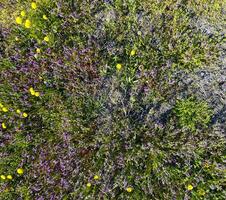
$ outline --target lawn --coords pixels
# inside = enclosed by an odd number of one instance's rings
[[[225,158],[226,146],[226,64],[225,54],[226,34],[225,24],[226,2],[221,0],[37,0],[1,0],[0,5],[0,200],[172,200],[224,200],[226,196],[225,180],[226,176]]]

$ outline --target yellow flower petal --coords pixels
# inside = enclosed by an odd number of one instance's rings
[[[35,94],[34,94],[37,98],[38,96],[39,98],[40,94],[39,92],[35,92]]]
[[[37,48],[36,51],[36,53],[40,53],[41,52],[40,48]]]
[[[22,18],[20,17],[16,17],[16,23],[18,24],[22,24]]]
[[[32,86],[29,90],[30,93],[35,93],[35,91]]]
[[[22,175],[24,172],[25,171],[21,168],[18,168],[17,171],[18,174]]]
[[[28,18],[25,22],[25,24],[24,24],[26,28],[30,28],[31,26],[31,22]]]
[[[44,37],[44,41],[49,42],[49,38],[50,37],[46,36]]]
[[[187,187],[187,190],[191,191],[193,188],[193,186],[189,184]]]
[[[94,177],[94,180],[98,180],[99,178],[98,174],[97,176],[96,174]]]
[[[7,175],[7,179],[12,180],[12,176],[11,175]]]
[[[27,14],[26,13],[25,11],[21,11],[20,15],[21,13],[21,17],[22,15],[23,17]]]
[[[27,113],[23,113],[23,117],[25,118],[29,115]]]
[[[2,110],[4,112],[8,112],[8,109],[5,107],[3,107]]]
[[[91,183],[87,183],[87,187],[91,187]]]
[[[134,56],[136,53],[135,49],[134,51],[133,49],[130,54],[132,56]]]
[[[1,179],[4,180],[6,179],[6,176],[5,175],[1,175]]]
[[[121,70],[122,66],[121,64],[117,64],[116,67],[117,70]]]
[[[5,124],[6,123],[2,123],[2,128],[5,129],[7,128]]]
[[[37,8],[37,4],[34,2],[32,2],[31,5],[32,9],[36,9]]]
[[[43,15],[43,19],[47,20],[48,19],[46,15]]]
[[[17,109],[16,111],[19,115],[21,113],[20,109]]]
[[[132,193],[133,188],[129,187],[125,189],[127,190],[126,191],[130,193],[131,191]]]

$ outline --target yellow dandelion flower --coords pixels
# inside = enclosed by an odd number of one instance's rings
[[[20,13],[22,17],[26,16],[26,12],[25,11],[21,11],[21,13]]]
[[[44,37],[44,41],[49,42],[49,38],[50,37],[46,36]]]
[[[25,22],[25,24],[24,24],[26,28],[30,28],[31,26],[31,22],[28,18]]]
[[[12,175],[7,175],[7,179],[12,180]]]
[[[40,48],[37,48],[36,51],[36,53],[40,53],[41,52]]]
[[[24,172],[25,171],[21,168],[18,168],[17,171],[18,174],[22,175]]]
[[[43,19],[46,20],[48,19],[46,15],[43,15]]]
[[[2,123],[2,128],[4,129],[8,128],[7,127],[5,123]]]
[[[37,98],[38,96],[39,98],[40,94],[39,92],[35,92],[35,94],[34,94]]]
[[[8,112],[8,109],[5,107],[3,107],[2,110],[4,112]]]
[[[117,64],[116,67],[117,70],[121,70],[122,66],[121,64]]]
[[[191,191],[193,188],[193,187],[190,183],[187,187],[187,190]]]
[[[35,91],[33,91],[32,90],[31,95],[35,95]]]
[[[31,8],[34,9],[38,8],[37,7],[37,4],[34,2],[31,3]]]
[[[20,114],[21,112],[20,108],[19,110],[18,108],[16,111],[17,114]]]
[[[24,119],[25,118],[29,115],[28,114],[24,112],[23,115]]]
[[[94,177],[94,180],[98,180],[99,178],[98,174],[97,176],[96,174]]]
[[[134,51],[133,49],[130,53],[131,56],[134,56],[136,53],[135,49]]]
[[[20,17],[16,17],[16,23],[18,24],[22,24],[22,18]]]
[[[87,183],[87,185],[86,186],[90,188],[91,187],[91,183]]]
[[[133,191],[133,188],[129,187],[128,188],[127,186],[126,191],[130,193],[131,192]]]
[[[4,180],[6,179],[6,176],[5,175],[1,175],[1,179]]]
[[[32,86],[30,89],[29,87],[29,90],[30,92],[35,90],[34,89]]]
[[[35,95],[35,90],[31,87],[29,90],[29,92],[32,94],[30,95]]]

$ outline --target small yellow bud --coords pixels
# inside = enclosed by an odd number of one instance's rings
[[[1,179],[4,180],[6,179],[6,176],[5,175],[1,175]]]
[[[43,15],[43,19],[46,20],[48,19],[46,15]]]
[[[187,190],[191,191],[193,188],[193,186],[189,184],[187,187]]]
[[[131,187],[127,187],[129,188],[126,188],[126,191],[130,193],[130,191],[131,193],[133,189]]]
[[[31,22],[28,18],[25,22],[25,24],[24,24],[26,28],[30,28],[31,26]]]
[[[18,174],[22,175],[24,172],[25,171],[21,168],[18,168],[17,171]]]
[[[32,2],[31,5],[32,9],[36,9],[37,8],[37,4],[34,2]]]
[[[134,51],[133,49],[130,54],[132,56],[134,56],[136,53],[135,49]]]
[[[21,11],[21,13],[20,13],[23,18],[26,14],[26,12],[25,11]]]
[[[17,109],[16,112],[18,114],[22,113],[21,112],[20,109]]]
[[[46,36],[44,37],[44,41],[49,42],[49,38],[50,37]]]
[[[98,174],[97,176],[96,174],[94,177],[94,180],[98,180],[99,178]]]
[[[117,64],[116,66],[117,70],[121,70],[122,66],[121,64]]]
[[[30,95],[35,95],[35,90],[31,87],[29,90],[29,92],[32,94]]]
[[[20,17],[16,17],[16,23],[18,24],[22,24],[22,18]]]
[[[29,90],[30,92],[35,90],[33,88],[32,86]]]
[[[36,53],[40,53],[41,52],[40,48],[37,48],[36,51]]]
[[[91,183],[87,183],[87,187],[91,187]]]
[[[2,110],[4,112],[8,112],[8,109],[5,107],[3,107]]]
[[[3,108],[4,107],[2,103],[0,103],[0,108]]]
[[[7,127],[5,123],[2,123],[2,128],[4,129],[8,128]]]
[[[7,175],[7,179],[12,180],[12,176],[11,175]]]
[[[39,98],[40,94],[39,92],[35,92],[35,94],[34,94],[37,98],[38,96]]]
[[[28,117],[28,114],[24,112],[23,115],[24,118]]]

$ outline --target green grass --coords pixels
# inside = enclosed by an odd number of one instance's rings
[[[221,47],[225,37],[221,34],[223,18],[223,2],[218,0],[210,1],[198,0],[195,5],[192,1],[118,0],[111,2],[95,0],[76,1],[63,1],[37,0],[37,9],[31,9],[31,1],[1,2],[0,22],[1,26],[0,38],[2,45],[0,57],[0,164],[0,199],[6,200],[23,199],[120,199],[142,200],[157,199],[225,199],[224,180],[225,136],[222,130],[216,131],[217,125],[212,123],[212,118],[216,113],[214,103],[207,102],[204,96],[190,93],[189,86],[181,82],[178,74],[188,74],[192,77],[200,69],[207,70],[220,64]],[[199,27],[202,20],[218,30],[211,34]],[[21,17],[23,24],[16,24],[15,20],[20,14],[22,10],[26,11],[26,16]],[[27,18],[31,21],[30,29],[23,26]],[[41,95],[35,96],[29,91],[31,87]],[[24,169],[24,173],[20,175],[16,172],[18,168]],[[8,175],[12,175],[13,180],[3,178]],[[95,174],[99,176],[99,180],[94,179]],[[3,112],[3,107],[8,108],[7,112]],[[189,185],[193,186],[192,190],[187,189]],[[17,113],[17,109],[21,109],[21,114]],[[29,115],[23,118],[23,112]],[[48,35],[49,41],[43,40]],[[5,122],[6,128],[1,124]],[[47,19],[42,18],[45,14]],[[91,187],[86,186],[89,182]]]

